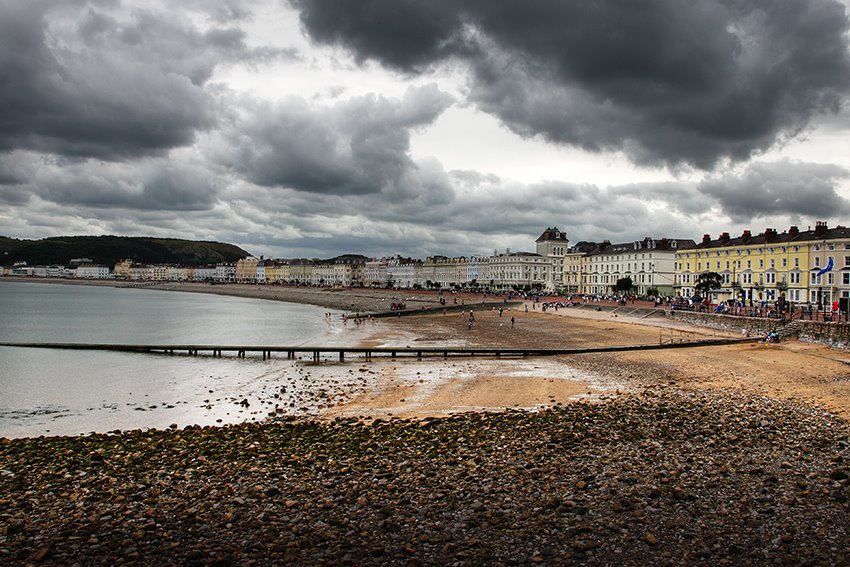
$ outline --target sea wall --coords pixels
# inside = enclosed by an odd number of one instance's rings
[[[838,348],[850,348],[850,324],[846,323],[827,323],[815,321],[798,321],[794,326],[799,329],[798,335],[798,339],[810,342],[815,342]]]
[[[702,326],[730,331],[739,331],[746,328],[752,337],[763,335],[781,326],[780,321],[776,319],[743,317],[710,313],[697,313],[685,311],[668,311],[667,316],[672,319]],[[819,343],[838,348],[850,348],[850,323],[831,323],[819,321],[795,320],[785,328],[793,331],[799,340]]]
[[[779,320],[775,319],[761,318],[755,318],[709,313],[700,313],[696,312],[671,310],[667,312],[667,316],[673,319],[697,325],[729,331],[740,331],[747,328],[751,336],[763,335],[775,329],[779,324]]]

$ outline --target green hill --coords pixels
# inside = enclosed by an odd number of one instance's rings
[[[54,237],[37,240],[24,240],[0,237],[0,265],[11,265],[15,262],[26,261],[28,265],[67,264],[72,258],[90,258],[96,263],[103,264],[111,267],[117,262],[127,258],[140,263],[164,263],[191,266],[205,265],[220,262],[232,262],[250,255],[246,251],[234,245],[217,242],[141,237],[101,236],[73,236],[69,237]]]

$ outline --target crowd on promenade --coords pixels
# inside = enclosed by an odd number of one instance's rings
[[[795,320],[809,320],[829,322],[848,321],[848,312],[840,310],[840,305],[838,301],[822,305],[814,304],[810,302],[796,304],[781,298],[774,302],[762,300],[756,301],[749,301],[729,299],[715,304],[705,300],[694,301],[682,300],[672,303],[669,308],[675,310],[685,310],[706,313],[756,318],[774,318],[788,321]]]

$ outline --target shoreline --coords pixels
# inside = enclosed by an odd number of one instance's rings
[[[299,286],[236,284],[211,284],[192,282],[141,282],[140,288],[153,290],[208,294],[247,298],[261,299],[319,306],[351,313],[360,312],[364,314],[379,312],[389,312],[391,303],[396,300],[405,302],[409,308],[420,309],[439,310],[444,307],[437,292],[422,290],[390,290],[375,288],[355,288],[339,289]],[[112,287],[134,287],[133,283],[114,280],[89,280],[38,278],[0,277],[0,284],[4,281],[24,283],[36,283]],[[471,294],[467,293],[454,295],[446,294],[447,306],[458,307],[462,300],[470,307],[482,304],[482,294]],[[502,297],[488,296],[486,304],[498,305],[503,302]],[[454,296],[458,298],[458,305],[451,303]]]
[[[792,340],[776,345],[749,344],[662,351],[558,357],[563,373],[552,367],[533,376],[513,376],[509,360],[495,366],[481,360],[410,362],[370,362],[381,379],[369,389],[323,410],[318,417],[325,419],[354,415],[368,418],[441,416],[476,409],[480,411],[499,411],[509,408],[541,409],[578,400],[605,397],[621,392],[639,392],[646,387],[665,382],[686,390],[738,391],[820,405],[840,415],[850,418],[850,353],[819,345]],[[436,293],[408,292],[404,298],[439,308],[411,317],[373,319],[362,328],[358,346],[395,346],[456,344],[511,347],[562,346],[632,344],[710,337],[733,337],[737,335],[664,318],[635,318],[587,309],[564,308],[543,312],[531,303],[506,309],[502,318],[496,315],[504,301],[495,296],[485,306],[469,301],[477,308],[475,330],[468,331],[464,313],[441,313]],[[324,307],[380,307],[400,295],[395,290],[335,290],[270,286],[187,284],[161,284],[148,289],[205,293],[318,305]],[[406,368],[424,374],[442,378],[412,385]],[[114,282],[50,281],[70,285],[114,285]],[[349,369],[362,362],[355,359],[345,362]],[[509,318],[515,317],[516,327],[510,328]],[[590,379],[575,378],[583,373]],[[459,296],[458,302],[472,298]],[[605,377],[613,388],[605,386]]]

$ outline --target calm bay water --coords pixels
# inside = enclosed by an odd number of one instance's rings
[[[0,436],[60,435],[151,427],[162,428],[172,423],[205,425],[263,418],[268,412],[261,399],[279,398],[280,384],[297,385],[299,374],[292,361],[178,356],[0,347]],[[155,290],[2,281],[0,285],[0,341],[124,343],[149,344],[251,344],[262,345],[349,344],[357,341],[356,330],[344,327],[338,314],[319,307],[263,300]],[[252,406],[236,404],[245,398]]]

